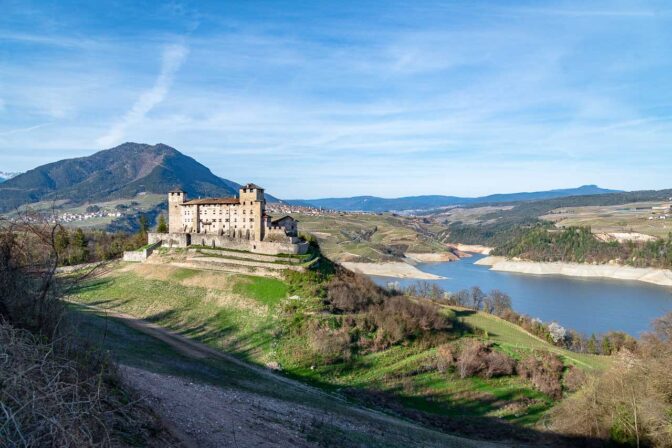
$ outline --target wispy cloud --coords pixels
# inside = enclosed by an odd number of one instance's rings
[[[183,43],[169,45],[163,51],[161,68],[160,73],[151,89],[143,92],[127,113],[123,117],[120,121],[116,123],[110,128],[106,134],[97,139],[96,143],[101,147],[109,147],[119,143],[125,138],[128,128],[134,125],[141,123],[145,117],[152,109],[166,98],[174,79],[176,73],[184,62],[188,53],[188,47]]]
[[[12,129],[1,131],[0,132],[0,136],[8,136],[20,133],[28,132],[42,128],[50,125],[52,123],[44,123],[36,125],[27,127]]]

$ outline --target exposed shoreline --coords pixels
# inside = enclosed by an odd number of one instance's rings
[[[484,255],[489,255],[493,248],[491,247],[480,245],[474,245],[458,243],[449,243],[448,246],[462,252],[483,254]]]
[[[363,263],[353,262],[340,262],[344,267],[354,272],[366,275],[380,276],[398,278],[405,278],[427,280],[434,280],[443,279],[444,277],[424,272],[412,265],[404,262]]]
[[[509,259],[499,256],[489,256],[476,262],[475,265],[491,266],[490,270],[535,275],[556,275],[587,278],[603,278],[636,281],[663,286],[672,286],[672,270],[649,268],[638,268],[627,266],[610,264],[598,265],[574,263],[550,262],[537,262]]]

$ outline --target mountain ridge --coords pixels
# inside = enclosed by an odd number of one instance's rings
[[[128,142],[113,148],[102,150],[88,156],[61,160],[37,167],[8,180],[0,184],[0,212],[6,212],[23,205],[41,201],[67,199],[74,203],[80,203],[133,197],[140,193],[165,193],[178,186],[194,196],[235,196],[238,191],[232,187],[236,183],[216,176],[209,169],[192,158],[167,145],[160,143],[153,145]]]
[[[467,197],[436,195],[411,196],[395,198],[384,198],[373,196],[359,196],[343,198],[325,198],[302,200],[285,200],[290,204],[345,211],[364,211],[373,212],[396,211],[425,210],[450,206],[480,204],[529,201],[555,198],[560,197],[607,194],[623,192],[619,190],[614,190],[601,188],[593,184],[573,188],[557,189],[543,191],[495,194],[479,197]]]

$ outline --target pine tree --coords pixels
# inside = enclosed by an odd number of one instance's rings
[[[168,233],[168,229],[166,221],[164,216],[160,214],[157,230],[158,233]]]
[[[592,354],[596,354],[597,352],[597,340],[595,334],[593,333],[588,341],[587,348],[588,352]]]
[[[145,234],[148,232],[149,228],[149,222],[147,217],[145,214],[141,214],[138,219],[139,227],[140,227],[139,231],[141,234]]]

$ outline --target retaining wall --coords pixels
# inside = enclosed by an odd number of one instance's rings
[[[163,242],[163,247],[187,247],[191,245],[210,246],[208,247],[230,249],[270,255],[285,254],[305,254],[308,250],[308,242],[299,242],[298,238],[292,237],[288,237],[288,242],[276,242],[248,240],[224,236],[201,233],[169,233],[165,234],[157,233],[149,233],[148,238],[150,242]]]
[[[123,255],[123,261],[140,262],[144,261],[152,254],[154,250],[162,245],[162,241],[152,243],[147,247],[141,250],[131,251],[125,251]]]

